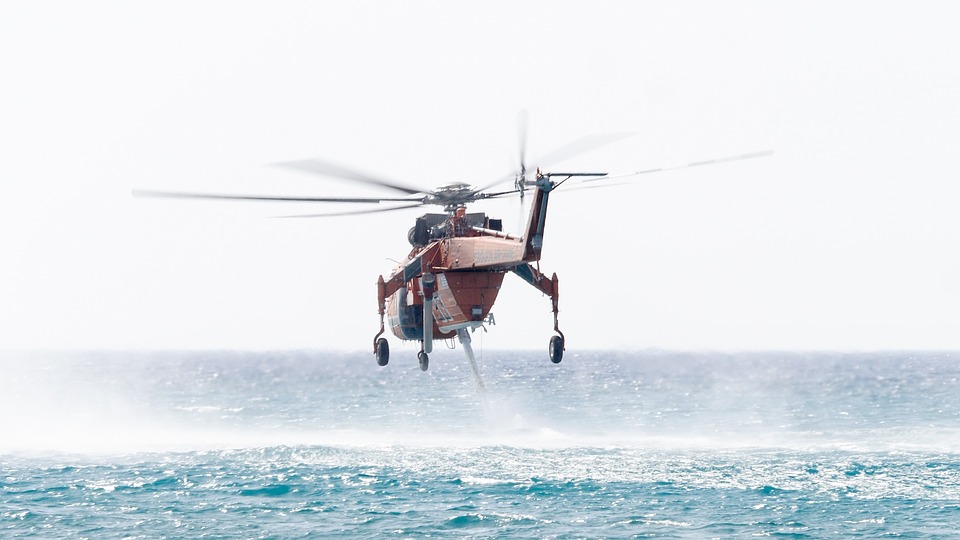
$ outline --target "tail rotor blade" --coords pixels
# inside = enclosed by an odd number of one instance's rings
[[[554,164],[602,147],[635,135],[634,133],[612,133],[610,134],[598,134],[580,138],[549,152],[535,162],[540,167],[548,167]],[[520,169],[517,171],[479,188],[478,191],[484,191],[507,181],[514,180],[520,175],[524,181],[526,177],[526,145],[528,114],[524,109],[518,116],[518,132],[520,144]],[[518,185],[518,190],[523,188]]]
[[[526,149],[528,134],[529,116],[527,110],[522,110],[518,115],[518,135],[520,170],[521,176],[525,176],[526,168]]]
[[[547,153],[537,160],[537,165],[541,167],[548,167],[581,154],[609,145],[634,135],[633,133],[612,133],[608,134],[597,134],[580,138]]]

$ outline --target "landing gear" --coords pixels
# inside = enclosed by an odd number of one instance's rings
[[[564,339],[560,336],[553,336],[550,340],[548,349],[551,362],[557,364],[561,362],[564,348]]]
[[[378,366],[387,366],[389,359],[389,345],[388,341],[384,338],[379,338],[376,342],[375,354]]]
[[[429,366],[429,357],[426,352],[420,351],[418,354],[418,358],[419,366],[422,371],[427,371]]]
[[[558,319],[559,281],[555,273],[549,279],[539,271],[539,261],[536,267],[528,263],[516,267],[512,271],[539,290],[550,297],[552,306],[554,330],[557,334],[550,339],[548,349],[550,360],[555,364],[561,362],[565,345],[565,338],[559,328]]]
[[[386,285],[381,275],[378,280],[378,294],[379,304],[380,326],[379,331],[374,337],[373,344],[375,357],[378,365],[382,367],[387,365],[389,360],[389,345],[387,339],[380,337],[384,334],[385,328],[384,319],[385,313]]]

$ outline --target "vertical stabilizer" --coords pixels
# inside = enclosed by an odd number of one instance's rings
[[[543,239],[547,209],[550,192],[555,184],[547,178],[538,175],[536,186],[526,229],[523,238],[525,246],[523,261],[536,261],[540,259],[543,243]]]

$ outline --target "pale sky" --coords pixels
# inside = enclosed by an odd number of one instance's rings
[[[570,352],[603,348],[752,349],[960,349],[960,168],[955,157],[960,135],[960,42],[953,3],[723,2],[460,3],[442,2],[10,2],[0,3],[0,348],[319,348],[367,350],[378,327],[375,281],[410,251],[405,237],[419,211],[325,219],[275,219],[271,216],[342,210],[341,206],[136,199],[131,189],[182,190],[290,195],[390,194],[269,166],[287,160],[319,158],[429,189],[450,182],[487,183],[516,168],[518,112],[529,111],[529,161],[583,135],[632,131],[633,137],[551,168],[620,173],[769,149],[772,157],[635,177],[628,185],[557,193],[551,202],[541,270],[560,276],[561,326]],[[497,322],[474,346],[546,350],[552,327],[549,300],[510,274],[493,311]],[[518,201],[472,205],[517,229]],[[395,354],[415,355],[418,346],[391,339]]]

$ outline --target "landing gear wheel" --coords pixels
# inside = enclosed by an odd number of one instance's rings
[[[418,353],[418,360],[421,371],[427,371],[429,366],[429,357],[427,353],[422,351]]]
[[[388,341],[384,338],[378,338],[376,345],[376,358],[378,366],[387,366],[389,359],[389,346]]]
[[[556,364],[560,363],[562,359],[564,346],[563,339],[559,336],[552,336],[550,340],[548,349],[551,362]]]

